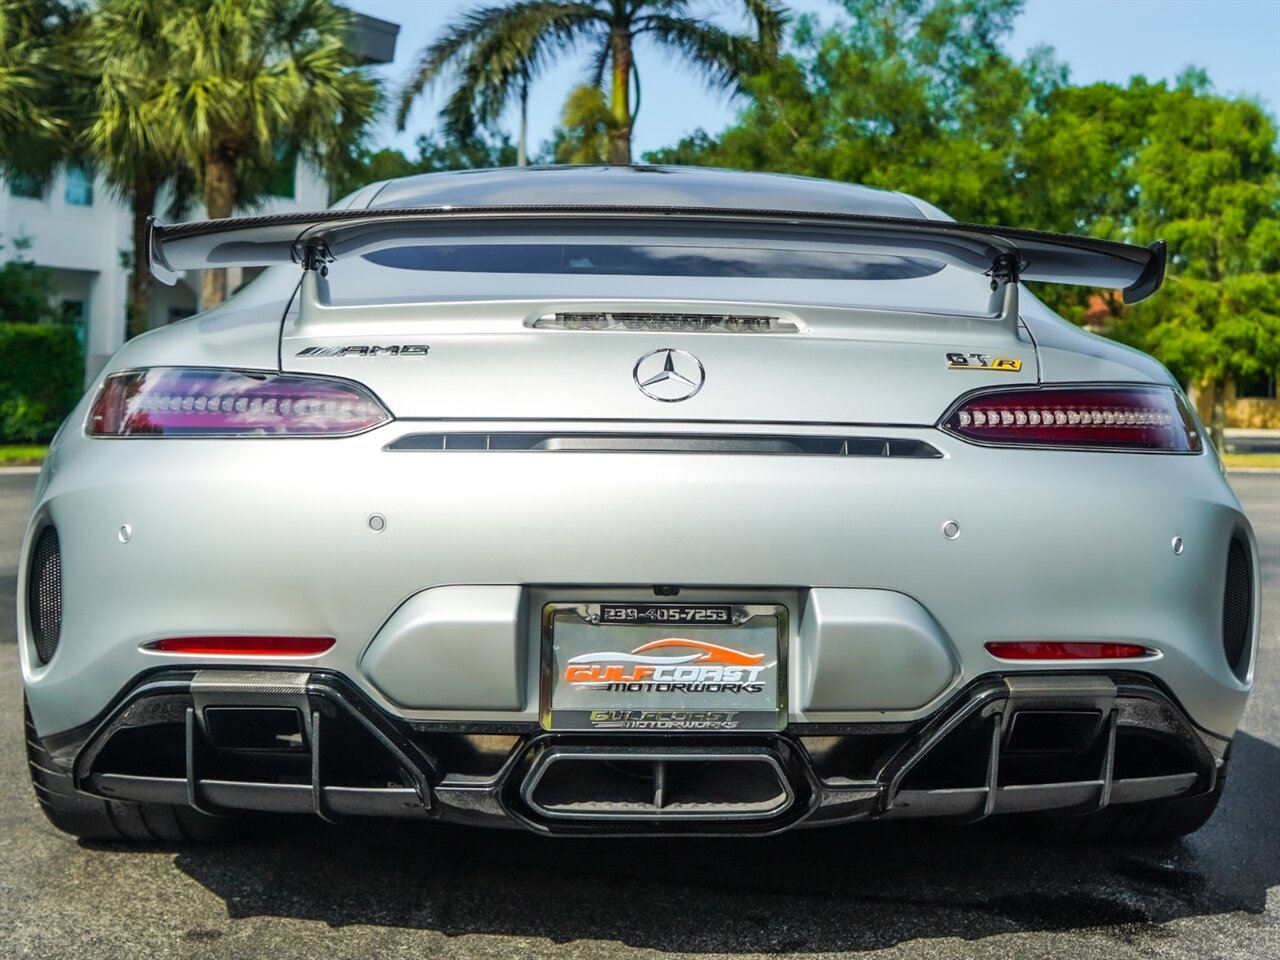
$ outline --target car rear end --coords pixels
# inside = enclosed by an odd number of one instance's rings
[[[45,747],[84,793],[110,801],[190,806],[213,815],[249,810],[432,817],[558,833],[756,833],[859,819],[924,816],[966,819],[1034,809],[1076,813],[1214,793],[1249,689],[1257,631],[1256,551],[1249,526],[1176,387],[1150,365],[1071,333],[1030,299],[989,313],[987,278],[917,253],[852,251],[807,237],[770,264],[743,266],[745,242],[721,226],[675,245],[649,225],[545,224],[385,245],[308,274],[270,336],[270,362],[252,362],[232,305],[207,315],[197,363],[188,338],[146,337],[113,362],[52,449],[24,548],[21,650],[33,722]]]

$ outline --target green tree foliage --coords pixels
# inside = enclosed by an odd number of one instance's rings
[[[380,101],[377,85],[354,61],[344,42],[351,15],[330,0],[103,0],[121,26],[113,32],[109,57],[122,63],[121,74],[140,79],[128,105],[142,130],[165,131],[173,136],[178,150],[198,175],[206,208],[211,218],[226,217],[246,201],[246,184],[264,185],[280,157],[298,154],[332,177],[350,168]],[[225,270],[205,270],[202,303],[207,307],[226,298]]]
[[[75,330],[69,325],[39,325],[27,323],[0,323],[0,355],[6,358],[0,366],[0,442],[37,443],[47,442],[76,403],[83,391],[83,362]]]
[[[21,255],[30,244],[30,238],[18,237],[11,244],[17,252],[16,256],[0,264],[0,323],[40,324],[57,322],[62,318],[55,303],[56,289],[51,270],[38,266]],[[0,243],[0,253],[6,244]]]
[[[774,60],[786,18],[777,0],[735,0],[755,24],[756,37],[733,34],[691,14],[690,0],[519,0],[466,12],[423,52],[399,99],[398,122],[402,130],[412,103],[425,89],[449,75],[455,83],[441,115],[448,136],[464,143],[479,125],[496,120],[512,95],[521,94],[545,66],[557,62],[568,49],[584,45],[591,51],[590,83],[602,88],[606,72],[610,74],[609,103],[614,122],[609,132],[610,163],[631,163],[631,134],[635,118],[631,84],[640,76],[634,60],[634,42],[644,35],[685,58],[716,89],[739,91],[745,78]]]
[[[0,442],[46,443],[82,394],[84,366],[76,331],[72,325],[64,324],[56,299],[56,287],[50,270],[36,265],[21,255],[31,241],[20,236],[11,242],[18,255],[0,264],[0,356],[5,360],[0,365]]]
[[[561,164],[599,164],[608,162],[611,137],[617,122],[601,90],[597,87],[583,84],[573,88],[566,100],[561,115],[561,125],[554,130],[550,141],[543,146],[542,152],[546,161]]]
[[[511,166],[516,162],[517,149],[508,136],[492,128],[484,128],[462,143],[446,138],[420,136],[416,142],[418,152],[415,158],[406,157],[400,150],[385,148],[376,151],[360,150],[353,166],[334,182],[335,194],[343,196],[373,182],[418,174],[457,170]]]
[[[821,32],[810,19],[799,21],[792,53],[747,84],[754,97],[733,126],[715,138],[701,131],[671,148],[646,155],[650,162],[692,163],[820,176],[910,192],[962,219],[1082,233],[1144,244],[1163,236],[1171,250],[1169,280],[1159,296],[1129,309],[1109,290],[1100,296],[1111,314],[1110,333],[1156,355],[1186,382],[1207,381],[1215,394],[1214,434],[1221,441],[1223,387],[1228,380],[1276,369],[1280,362],[1280,196],[1275,125],[1255,102],[1215,96],[1203,73],[1189,71],[1172,86],[1135,77],[1127,86],[1102,83],[1075,88],[1045,49],[1017,63],[1000,49],[1021,6],[1017,0],[845,0],[845,20]],[[1050,286],[1041,294],[1066,315],[1078,319],[1097,293]]]
[[[0,173],[27,178],[41,185],[48,183],[71,148],[74,135],[74,96],[63,78],[68,68],[67,43],[80,13],[74,5],[60,0],[0,0]]]
[[[153,20],[136,18],[135,5],[127,0],[103,0],[71,41],[76,69],[67,76],[80,88],[83,107],[80,136],[82,146],[115,194],[130,207],[132,220],[126,336],[133,337],[147,330],[151,284],[145,249],[147,220],[156,213],[157,198],[165,184],[190,183],[193,171],[181,151],[177,128],[151,104],[162,79],[154,74],[155,64],[150,57],[137,55],[153,39],[144,33],[160,26]]]
[[[746,84],[753,97],[736,124],[716,139],[701,131],[672,148],[647,154],[646,161],[665,163],[692,163],[803,174],[906,191],[939,202],[958,219],[1023,223],[1030,208],[1043,217],[1048,192],[1024,179],[1010,183],[1010,176],[1022,163],[1025,136],[1044,114],[1047,100],[1067,77],[1043,50],[1017,64],[999,49],[1021,7],[1020,0],[845,0],[847,19],[820,33],[811,17],[800,18],[793,39],[793,52]]]
[[[1211,430],[1220,447],[1225,417],[1224,398],[1226,382],[1280,369],[1280,161],[1276,149],[1277,127],[1261,108],[1250,101],[1214,96],[1203,73],[1189,72],[1170,90],[1160,89],[1128,173],[1133,183],[1132,223],[1135,235],[1166,237],[1172,254],[1169,280],[1161,294],[1126,313],[1116,328],[1118,335],[1155,354],[1183,377],[1207,384],[1213,398]]]

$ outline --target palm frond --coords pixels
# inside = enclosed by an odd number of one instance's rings
[[[27,177],[39,183],[48,183],[64,159],[76,152],[74,134],[82,89],[65,54],[67,38],[75,31],[82,13],[60,0],[0,0],[0,170]]]
[[[712,88],[740,92],[742,79],[759,70],[769,59],[768,51],[758,40],[729,32],[702,19],[672,16],[664,13],[651,13],[637,18],[635,32],[651,36],[661,45],[680,52]],[[771,8],[777,6],[764,0],[752,0],[756,4]]]
[[[677,10],[685,9],[685,3],[664,4],[670,12],[650,12],[635,20],[635,33],[647,33],[662,45],[681,52],[699,71],[710,87],[741,93],[741,80],[757,72],[775,59],[788,18],[780,3],[775,0],[741,0],[756,27],[756,37],[748,37],[726,31],[707,20],[676,15]]]
[[[604,79],[612,54],[612,47],[611,38],[607,35],[598,44],[591,61],[587,76],[587,84],[600,89],[603,85]]]
[[[786,27],[791,18],[785,7],[777,0],[741,0],[756,27],[756,39],[759,49],[759,56],[768,62],[776,59]]]
[[[355,62],[345,43],[351,15],[330,0],[100,0],[81,44],[81,57],[97,77],[93,116],[85,140],[113,184],[130,184],[141,169],[163,179],[182,173],[185,167],[200,173],[211,155],[234,158],[241,180],[240,202],[247,202],[271,180],[254,172],[273,169],[283,148],[308,158],[327,173],[349,164],[381,102],[379,87]]]
[[[414,101],[423,91],[452,72],[458,81],[441,116],[452,134],[474,126],[475,121],[497,115],[520,79],[536,77],[552,55],[569,47],[578,40],[607,29],[608,18],[598,3],[557,0],[524,0],[508,5],[487,7],[468,13],[449,26],[438,40],[423,50],[408,82],[399,90],[396,122],[402,130]],[[471,104],[472,117],[464,117],[464,106]]]

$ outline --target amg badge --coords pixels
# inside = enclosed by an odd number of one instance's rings
[[[296,357],[346,357],[350,356],[373,357],[383,353],[388,356],[425,357],[429,352],[429,346],[421,344],[407,344],[403,345],[355,345],[322,347],[318,346],[307,347],[297,353]]]

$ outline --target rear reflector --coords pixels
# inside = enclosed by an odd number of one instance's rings
[[[257,637],[238,636],[170,637],[147,645],[148,649],[172,653],[271,657],[310,656],[322,653],[330,649],[335,643],[334,638],[314,637]]]
[[[1153,655],[1155,651],[1141,645],[1122,643],[1060,641],[1003,641],[985,643],[986,650],[995,657],[1010,660],[1058,660],[1142,658]]]
[[[988,391],[970,395],[954,407],[941,423],[944,428],[962,438],[995,445],[1184,452],[1197,452],[1202,448],[1201,438],[1179,395],[1168,387],[1112,386],[1108,387],[1059,387]]]

